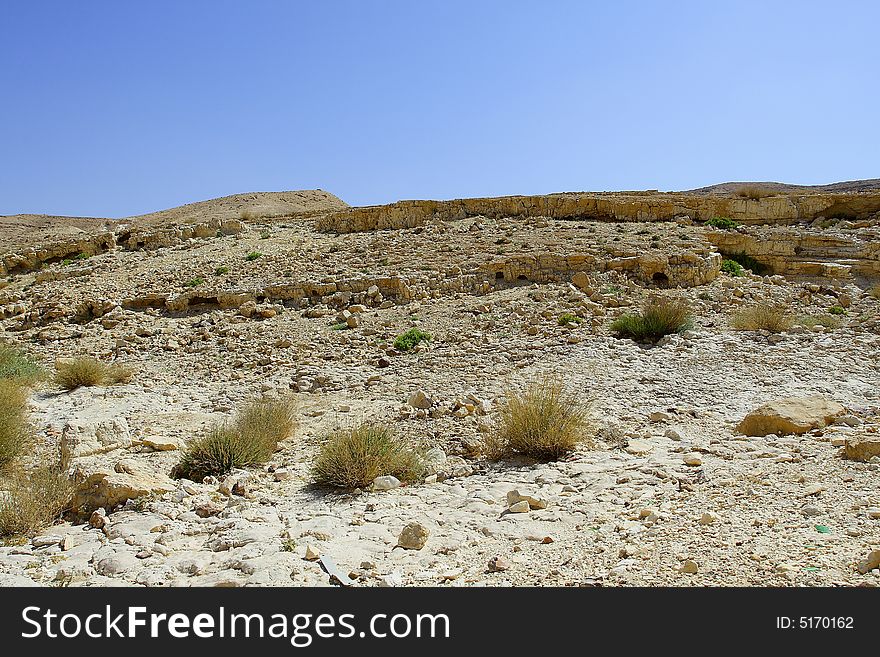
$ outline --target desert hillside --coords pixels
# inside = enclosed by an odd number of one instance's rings
[[[650,585],[863,586],[880,584],[880,361],[880,190],[877,179],[815,187],[732,182],[687,192],[592,192],[408,202],[356,208],[323,191],[240,194],[122,220],[28,216],[0,217],[0,584],[55,586],[367,586]]]

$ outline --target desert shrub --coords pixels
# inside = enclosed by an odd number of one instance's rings
[[[0,497],[0,537],[8,540],[18,537],[31,537],[60,518],[63,513],[69,509],[74,490],[74,483],[69,476],[64,464],[40,466],[28,472],[20,471],[13,474],[8,481],[7,490],[4,496]]]
[[[245,221],[249,221],[257,218],[258,214],[254,211],[249,209],[242,209],[239,216],[241,220]]]
[[[253,251],[253,252],[248,253],[245,259],[248,261],[253,261],[261,257],[262,255],[263,254],[257,251]]]
[[[186,284],[187,287],[193,288],[203,284],[205,281],[205,279],[199,276],[200,277],[195,277],[189,280]]]
[[[555,377],[546,377],[532,383],[523,393],[508,392],[500,408],[496,428],[484,441],[484,451],[490,459],[506,458],[518,454],[541,460],[556,460],[575,449],[578,444],[590,440],[592,428],[586,405],[581,402],[577,396],[566,391],[563,381]]]
[[[421,342],[424,341],[430,341],[431,335],[417,328],[412,328],[407,331],[396,338],[393,344],[394,348],[400,351],[409,351]]]
[[[733,277],[740,277],[744,275],[743,266],[734,260],[728,259],[723,259],[721,265],[721,271]]]
[[[219,275],[217,276],[223,275],[229,273],[229,267],[225,266],[218,266],[215,270],[215,275]]]
[[[734,314],[731,321],[732,327],[737,330],[746,330],[753,331],[762,330],[777,333],[787,330],[794,324],[794,318],[783,306],[766,303],[761,303],[743,308]]]
[[[723,217],[714,217],[706,220],[706,225],[721,229],[728,230],[732,230],[737,227],[737,223],[733,220],[729,218]]]
[[[580,324],[583,320],[579,317],[571,313],[564,313],[558,317],[558,322],[559,326],[565,326],[569,324]]]
[[[99,386],[104,386],[130,382],[133,376],[132,370],[124,365],[114,363],[110,364],[91,357],[78,357],[68,361],[61,361],[56,364],[56,373],[55,380],[58,385],[67,390],[73,390],[80,387]]]
[[[346,322],[339,322],[330,324],[331,330],[338,331],[346,330],[351,328]]]
[[[265,229],[260,232],[260,239],[269,239],[271,235],[271,231],[267,229]]]
[[[235,468],[257,465],[267,462],[277,450],[278,443],[291,435],[297,427],[294,403],[288,397],[278,400],[263,399],[252,402],[241,409],[233,421],[214,425],[203,435],[188,444],[179,462],[172,471],[172,476],[200,481],[205,477],[222,475]]]
[[[737,263],[745,269],[749,270],[757,275],[763,275],[769,272],[769,267],[763,263],[748,255],[743,252],[733,253],[723,254],[724,258]]]
[[[699,293],[698,298],[702,300],[707,301],[711,300],[712,298],[711,294],[708,292],[704,291]]]
[[[835,329],[840,327],[841,323],[839,319],[831,315],[825,314],[826,315],[804,316],[797,318],[797,323],[808,328],[815,326],[822,326],[829,329]]]
[[[833,306],[829,307],[828,312],[832,315],[845,315],[847,311],[843,307],[838,305]]]
[[[758,186],[749,185],[751,186],[745,186],[739,187],[736,191],[736,195],[741,198],[746,198],[752,200],[759,200],[766,197],[774,196],[776,194],[772,191]]]
[[[22,451],[29,439],[31,430],[26,418],[26,407],[27,395],[25,389],[16,382],[9,379],[0,379],[0,468],[5,467],[15,459]]]
[[[0,342],[0,380],[5,379],[12,379],[23,385],[29,385],[39,380],[45,376],[45,373],[41,367],[20,350]]]
[[[646,340],[656,341],[664,336],[685,331],[694,324],[687,304],[680,300],[658,299],[651,299],[644,305],[639,313],[628,313],[621,316],[612,322],[610,329],[619,337],[628,338],[638,341]]]
[[[312,477],[317,484],[347,489],[368,487],[377,476],[392,475],[403,481],[413,481],[421,475],[423,467],[418,454],[397,437],[393,429],[383,424],[364,423],[352,428],[331,433],[321,447],[312,467]]]

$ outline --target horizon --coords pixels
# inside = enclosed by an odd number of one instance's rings
[[[0,11],[6,29],[0,83],[12,92],[2,110],[4,156],[0,169],[0,215],[28,214],[123,218],[256,190],[324,189],[355,207],[408,199],[446,199],[586,191],[689,190],[727,182],[777,181],[804,186],[877,178],[880,140],[873,115],[880,93],[871,83],[880,48],[872,34],[880,9],[868,2],[844,2],[830,17],[822,2],[743,3],[727,8],[680,1],[673,10],[638,1],[595,7],[569,1],[536,6],[496,1],[480,3],[382,4],[382,11],[345,0],[314,6],[265,2],[156,2],[146,6],[120,6],[104,1],[76,7],[60,1],[6,5]]]

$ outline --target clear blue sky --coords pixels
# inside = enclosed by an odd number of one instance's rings
[[[140,2],[3,0],[0,10],[0,214],[27,212],[121,217],[238,192],[323,188],[358,206],[407,198],[440,198],[582,190],[685,189],[728,180],[771,180],[809,184],[880,176],[880,3],[871,1],[603,2],[438,0],[372,1],[145,0]]]

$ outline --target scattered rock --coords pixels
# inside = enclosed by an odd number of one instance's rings
[[[825,427],[837,417],[845,412],[844,406],[820,396],[811,396],[796,398],[787,398],[765,403],[748,414],[736,428],[737,432],[750,436],[803,434],[813,429]]]
[[[405,526],[398,538],[397,546],[410,550],[421,550],[425,545],[429,536],[429,530],[418,522],[411,522]]]

